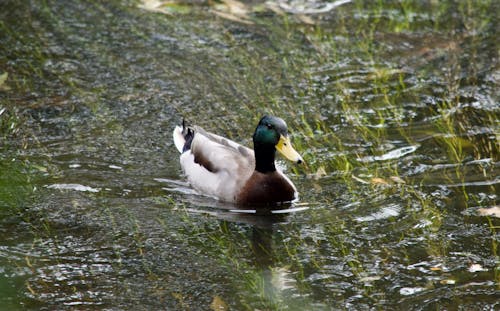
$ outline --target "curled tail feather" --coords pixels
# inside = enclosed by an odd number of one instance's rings
[[[176,126],[174,129],[173,133],[173,137],[174,143],[179,152],[182,153],[190,149],[191,148],[191,144],[195,133],[193,129],[186,126],[185,120],[183,118],[182,125],[183,126]]]

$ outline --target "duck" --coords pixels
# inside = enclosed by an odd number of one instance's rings
[[[276,204],[298,201],[297,188],[275,163],[276,150],[293,163],[300,164],[304,162],[303,158],[292,146],[285,121],[278,117],[265,115],[260,120],[253,134],[253,150],[229,139],[206,131],[198,126],[187,126],[184,121],[173,129],[173,141],[180,154],[180,164],[183,172],[191,186],[199,193],[213,197],[219,200],[239,205]]]

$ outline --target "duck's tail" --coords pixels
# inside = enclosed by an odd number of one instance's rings
[[[191,128],[187,127],[184,119],[183,118],[182,125],[183,126],[176,126],[174,129],[173,133],[173,137],[174,143],[179,152],[182,153],[190,149],[191,148],[191,144],[194,137],[194,130]]]

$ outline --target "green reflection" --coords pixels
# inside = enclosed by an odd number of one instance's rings
[[[306,1],[291,10],[284,2],[246,3],[237,11],[234,2],[185,3],[168,1],[163,15],[138,8],[138,2],[52,1],[3,1],[0,8],[0,196],[2,243],[0,290],[3,301],[14,308],[34,297],[33,307],[58,308],[60,303],[98,308],[207,309],[217,296],[233,309],[395,309],[399,308],[448,309],[459,306],[491,309],[498,305],[498,218],[479,216],[476,210],[498,205],[498,21],[499,1],[352,1],[322,13],[296,13],[303,9],[323,9],[333,2]],[[308,164],[305,168],[285,167],[300,191],[300,203],[310,209],[278,219],[258,219],[224,214],[224,206],[190,192],[180,172],[177,156],[169,138],[172,127],[183,118],[248,145],[255,122],[263,113],[276,114],[288,122],[293,143]],[[479,264],[485,270],[470,272],[470,264]],[[53,184],[83,187],[43,187]],[[97,192],[77,191],[90,188]]]

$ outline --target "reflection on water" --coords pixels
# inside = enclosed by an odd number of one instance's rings
[[[251,243],[252,254],[254,258],[256,270],[262,273],[261,277],[263,282],[262,287],[263,295],[262,299],[279,302],[282,298],[283,292],[292,290],[296,288],[296,282],[291,271],[290,271],[285,267],[281,267],[275,263],[273,256],[274,252],[273,247],[273,238],[274,236],[272,227],[266,228],[255,228],[252,230]]]
[[[226,304],[234,310],[431,309],[499,309],[498,214],[499,150],[498,139],[499,89],[497,23],[497,1],[368,2],[352,1],[275,1],[244,3],[229,1],[205,4],[181,2],[144,2],[160,6],[160,13],[113,1],[99,2],[72,1],[5,1],[0,4],[0,304],[8,309],[75,309],[204,310]],[[255,122],[264,113],[277,114],[288,122],[294,146],[304,155],[307,167],[284,166],[300,193],[300,201],[266,210],[254,207],[239,208],[196,193],[182,175],[170,132],[183,118],[249,146]]]

